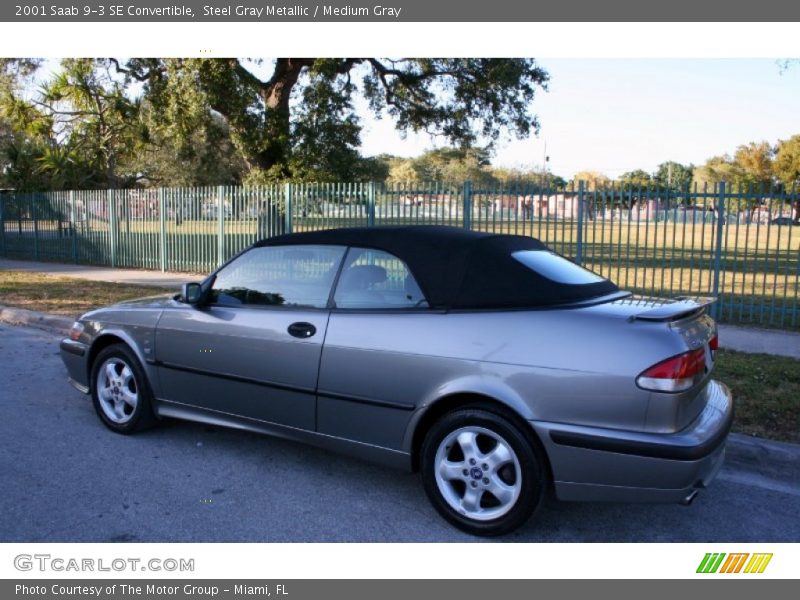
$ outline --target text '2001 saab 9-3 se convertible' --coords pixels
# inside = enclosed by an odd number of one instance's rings
[[[344,229],[288,234],[261,241],[228,261],[202,283],[186,284],[180,295],[129,301],[82,315],[60,347],[72,384],[91,396],[101,421],[115,432],[132,433],[165,416],[235,427],[289,438],[419,471],[431,502],[448,521],[473,534],[496,535],[511,531],[529,519],[550,487],[561,500],[688,502],[713,479],[721,465],[734,410],[728,388],[710,378],[718,342],[716,324],[707,313],[709,300],[668,300],[636,297],[555,253],[534,238],[474,232],[449,227],[415,226]]]

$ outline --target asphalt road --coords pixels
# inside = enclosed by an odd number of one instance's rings
[[[137,436],[117,436],[104,428],[95,415],[89,399],[68,386],[54,335],[33,329],[0,325],[0,542],[80,542],[149,541],[153,542],[446,541],[477,540],[448,526],[429,505],[417,476],[346,458],[287,441],[173,420]],[[774,482],[727,467],[710,489],[701,494],[692,506],[616,504],[547,503],[523,529],[502,539],[510,541],[703,542],[800,541],[800,487],[797,482]]]

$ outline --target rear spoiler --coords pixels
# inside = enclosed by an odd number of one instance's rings
[[[629,320],[654,321],[660,322],[671,321],[675,321],[707,311],[708,307],[717,301],[717,298],[711,297],[678,297],[673,300],[631,316]]]

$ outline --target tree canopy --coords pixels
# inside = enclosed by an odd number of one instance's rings
[[[262,182],[297,179],[324,181],[386,178],[389,174],[387,162],[360,155],[362,120],[355,107],[359,98],[379,118],[391,118],[400,132],[427,132],[460,149],[471,148],[479,141],[488,149],[506,134],[523,138],[539,130],[539,122],[533,110],[535,94],[547,86],[549,75],[532,59],[478,59],[280,58],[269,61],[230,59],[136,59],[65,59],[34,93],[23,94],[22,80],[34,72],[40,63],[8,60],[0,62],[0,142],[5,160],[5,178],[18,189],[57,189],[67,187],[123,187],[139,184],[201,185],[205,183]]]
[[[491,163],[501,138],[529,136],[540,128],[534,109],[536,94],[547,87],[549,76],[533,59],[476,59],[281,58],[266,61],[235,59],[101,59],[65,59],[56,64],[30,59],[0,59],[0,186],[26,191],[75,188],[94,189],[139,186],[193,186],[290,181],[437,181],[456,185],[468,180],[477,188],[524,186],[551,190],[568,184],[564,178],[540,167],[499,167]],[[800,183],[800,137],[800,133],[773,143],[762,141],[745,142],[728,154],[715,155],[699,166],[664,161],[653,171],[632,168],[615,179],[597,171],[580,170],[570,180],[586,182],[588,191],[611,187],[665,189],[677,196],[690,185],[713,186],[723,181],[736,188],[791,190]],[[439,147],[412,158],[362,155],[361,143],[365,113],[391,120],[400,133],[423,132],[437,137]]]
[[[439,181],[447,183],[461,183],[468,180],[477,186],[493,185],[496,181],[490,168],[490,155],[485,149],[471,147],[467,148],[447,148],[437,149],[426,152],[419,157],[407,160],[399,159],[393,160],[389,175],[389,180],[395,182],[420,181]]]
[[[652,185],[653,179],[649,173],[641,169],[639,169],[623,174],[619,179],[620,184],[628,188],[642,188],[646,189]]]
[[[774,166],[775,149],[766,141],[741,144],[736,150],[733,156],[727,154],[713,157],[707,160],[705,164],[694,169],[693,182],[699,187],[711,187],[721,182],[725,182],[736,188],[748,188],[769,190],[776,180]]]
[[[674,194],[687,189],[691,185],[694,167],[693,165],[686,165],[673,161],[667,161],[660,164],[652,177],[653,182],[661,189],[670,189]]]
[[[123,65],[113,60],[114,67],[129,80],[142,83],[145,97],[160,117],[160,125],[180,132],[190,130],[210,113],[220,114],[228,126],[231,139],[246,166],[250,181],[292,178],[355,179],[364,176],[359,154],[361,121],[354,106],[357,98],[362,96],[375,116],[392,118],[399,132],[426,132],[440,136],[457,147],[468,147],[481,138],[491,144],[507,131],[522,138],[538,130],[539,123],[532,109],[536,90],[547,88],[548,74],[531,59],[394,59],[362,58],[277,58],[269,65],[234,59],[132,59]]]
[[[595,171],[581,171],[573,175],[572,182],[577,190],[578,182],[585,182],[587,191],[594,191],[601,190],[611,185],[611,178],[602,173]]]
[[[800,134],[792,136],[788,139],[779,141],[777,145],[773,166],[775,175],[785,186],[788,190],[795,189],[800,189]]]

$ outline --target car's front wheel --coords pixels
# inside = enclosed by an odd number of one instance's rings
[[[423,443],[421,455],[421,469],[425,490],[432,503],[444,518],[461,529],[471,534],[489,536],[505,534],[517,528],[527,521],[540,503],[545,489],[545,471],[541,453],[530,438],[508,419],[490,410],[479,408],[465,408],[446,414],[432,426]]]
[[[141,430],[151,425],[154,420],[151,405],[152,395],[144,372],[137,358],[129,348],[121,344],[114,344],[101,350],[93,363],[91,376],[93,404],[100,419],[108,428],[118,433],[128,434]]]

